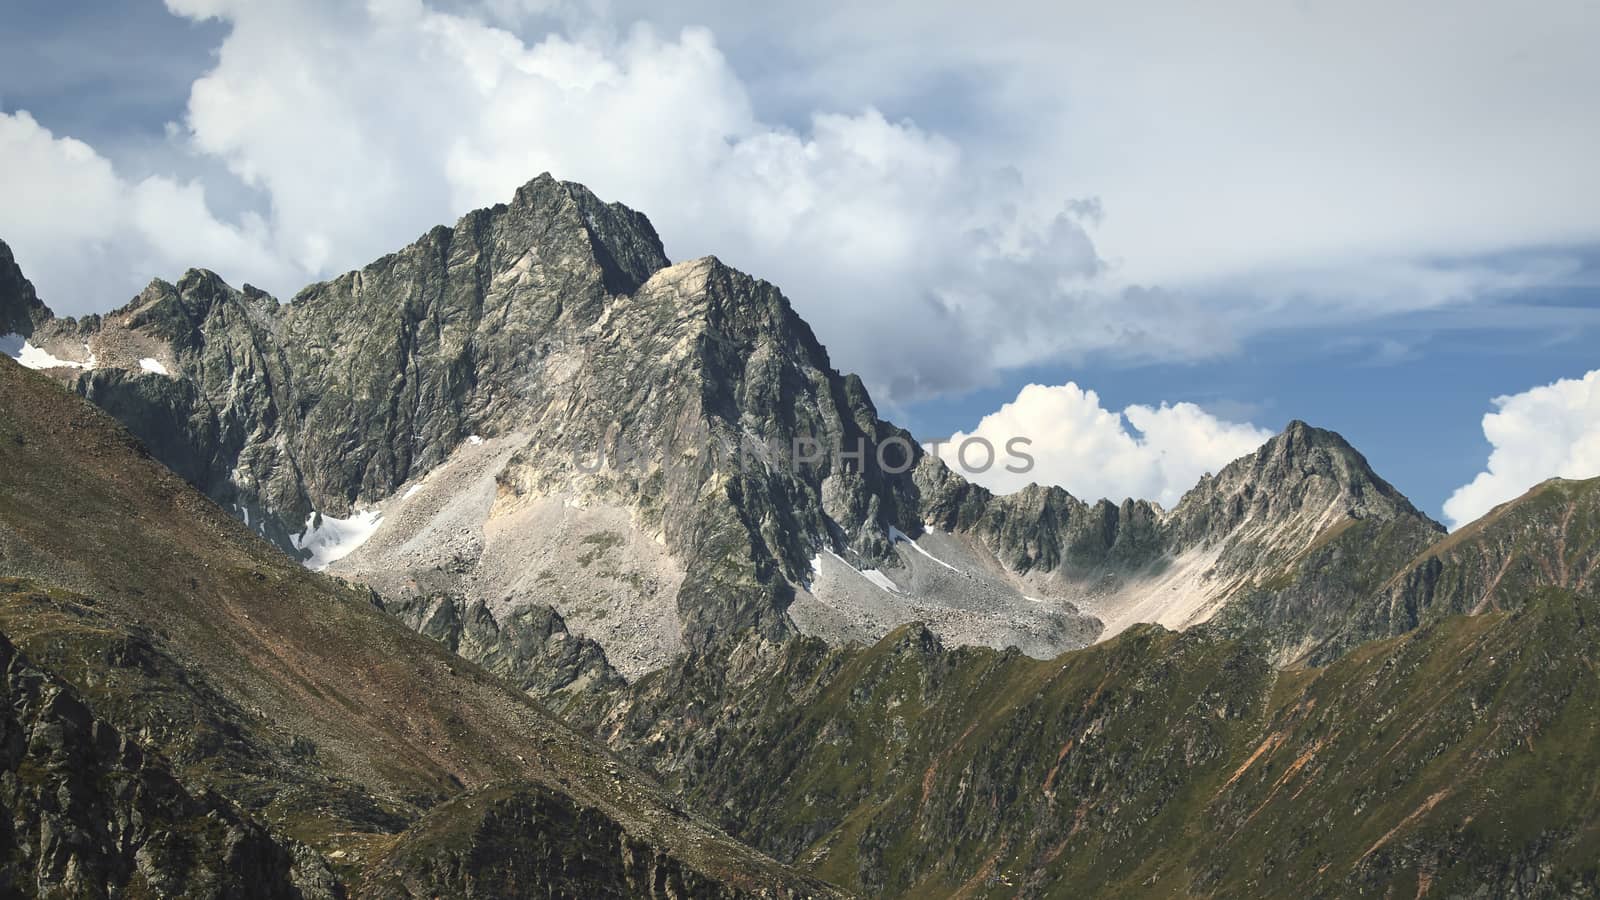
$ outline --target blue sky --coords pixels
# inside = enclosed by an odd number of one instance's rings
[[[1039,475],[1083,494],[1139,489],[1164,494],[1295,417],[1342,432],[1393,482],[1436,518],[1454,491],[1482,476],[1471,514],[1547,475],[1600,475],[1600,391],[1589,384],[1600,308],[1600,123],[1591,112],[1600,77],[1592,49],[1600,16],[1588,0],[1555,0],[1533,13],[1514,3],[1220,3],[1206,7],[1150,1],[1124,5],[996,3],[972,20],[968,5],[934,2],[770,7],[699,0],[676,4],[525,2],[262,5],[220,0],[104,3],[11,2],[0,44],[0,156],[11,202],[0,210],[0,230],[48,302],[67,314],[110,309],[150,279],[201,265],[288,297],[301,285],[360,264],[548,169],[650,214],[675,259],[711,253],[782,286],[845,368],[863,372],[885,412],[924,437],[971,431],[1031,383],[1093,390],[1080,429],[1063,406],[1015,408],[1012,418],[1061,440]],[[1142,436],[1118,413],[1145,406],[1170,427]],[[1191,455],[1190,468],[1111,460],[1135,446],[1146,460]],[[1492,444],[1481,421],[1502,394],[1509,400]],[[1164,416],[1163,405],[1196,404],[1207,418]]]

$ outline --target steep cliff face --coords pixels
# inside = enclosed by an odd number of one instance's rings
[[[9,246],[0,240],[0,335],[14,335],[20,338],[30,338],[36,326],[46,321],[51,317],[47,307],[40,301],[31,282],[27,280],[16,262]]]
[[[550,349],[537,382],[546,399],[520,406],[517,433],[491,468],[495,486],[491,507],[473,511],[483,538],[466,553],[457,587],[496,599],[539,592],[538,580],[569,586],[597,576],[625,589],[635,579],[674,583],[674,600],[679,624],[690,645],[751,628],[774,638],[788,632],[783,612],[818,545],[882,553],[888,527],[917,527],[909,477],[884,475],[874,453],[887,430],[830,366],[823,350],[776,289],[706,258],[660,270],[631,295],[613,299],[601,317],[568,345]],[[357,574],[385,588],[385,575],[405,565],[381,533],[336,570]],[[527,564],[551,536],[550,520],[567,517],[575,553],[530,571]],[[794,461],[789,450],[799,436],[825,447],[862,445],[864,464],[843,464],[830,452],[817,462]],[[635,544],[640,536],[667,549],[671,558],[630,569],[637,553],[596,561],[583,544],[604,556],[613,543]]]
[[[108,315],[86,336],[97,363],[89,372],[70,373],[76,390],[126,424],[162,462],[219,503],[241,515],[259,534],[292,551],[291,535],[314,502],[291,444],[302,412],[287,363],[275,333],[279,305],[272,297],[249,287],[234,290],[213,273],[192,269],[175,284],[155,281],[125,307]]]
[[[626,292],[665,263],[658,238],[643,217],[599,201],[579,186],[558,183],[546,176],[522,188],[511,204],[473,212],[452,228],[435,228],[410,247],[332,281],[307,287],[287,306],[250,287],[236,291],[211,272],[191,269],[175,285],[157,280],[125,307],[86,324],[45,319],[40,332],[59,342],[69,330],[94,358],[88,371],[54,370],[75,378],[78,391],[119,417],[173,468],[222,504],[252,516],[253,527],[289,550],[318,514],[344,519],[352,509],[383,499],[410,476],[427,471],[475,431],[504,429],[540,402],[535,364],[547,348],[592,324],[612,294]]]
[[[277,331],[302,415],[289,442],[316,508],[342,517],[355,505],[384,499],[411,476],[429,471],[470,435],[511,431],[552,401],[539,368],[550,347],[575,338],[599,318],[612,296],[629,293],[666,262],[658,236],[642,216],[602,203],[585,189],[544,176],[522,187],[510,204],[470,213],[452,228],[436,227],[412,245],[356,271],[304,289],[282,309]]]

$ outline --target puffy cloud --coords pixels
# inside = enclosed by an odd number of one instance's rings
[[[1083,500],[1137,498],[1154,500],[1169,508],[1203,476],[1256,449],[1272,435],[1250,424],[1225,421],[1190,403],[1129,406],[1120,413],[1104,409],[1097,393],[1070,382],[1060,386],[1026,385],[1015,399],[983,418],[971,432],[959,432],[936,448],[942,460],[971,479],[997,492],[1008,493],[1032,483],[1060,485]],[[971,444],[963,454],[962,444],[977,436],[996,449],[994,465],[979,473],[989,457],[980,444]],[[1031,467],[1020,457],[1023,453],[1033,458]],[[1020,437],[1028,444],[1010,444]]]
[[[320,4],[259,5],[189,0],[174,10],[222,17],[233,25],[214,68],[193,85],[188,122],[196,148],[226,160],[233,173],[270,194],[275,245],[310,273],[359,264],[411,239],[434,221],[507,199],[517,186],[542,170],[581,182],[649,214],[676,259],[711,254],[781,285],[842,362],[859,371],[888,399],[908,399],[988,381],[999,367],[1028,363],[1068,348],[1113,343],[1126,331],[1057,328],[1048,342],[1039,324],[1059,320],[1103,267],[1079,216],[1094,212],[1093,204],[1039,200],[1015,172],[980,168],[950,139],[869,107],[849,112],[816,111],[800,131],[763,121],[709,30],[689,26],[670,36],[642,26],[621,33],[551,34],[533,44],[477,19],[407,2],[370,4],[363,10]]]
[[[135,182],[121,178],[108,161],[83,142],[53,135],[25,112],[0,115],[0,164],[8,173],[6,200],[0,207],[0,234],[11,246],[25,272],[38,285],[42,297],[61,313],[98,311],[130,298],[150,277],[204,264],[232,273],[238,278],[260,281],[281,280],[287,272],[264,243],[264,226],[258,218],[248,217],[237,226],[221,222],[208,211],[203,188],[197,183],[152,176]]]
[[[1043,193],[1089,190],[1103,199],[1106,215],[1097,237],[1102,251],[1133,284],[1188,284],[1270,271],[1303,273],[1300,285],[1318,285],[1318,268],[1371,281],[1370,263],[1594,240],[1600,233],[1600,184],[1588,162],[1600,154],[1600,119],[1589,114],[1600,69],[1593,0],[1545,0],[1536,16],[1513,0],[1293,3],[1276,0],[1221,0],[1201,6],[1172,1],[992,0],[976,16],[971,5],[947,0],[885,0],[873,3],[755,4],[733,0],[606,0],[619,19],[645,18],[667,27],[690,21],[713,27],[767,103],[839,105],[865,95],[941,127],[960,129],[968,152],[1020,166]],[[1419,273],[1392,266],[1383,274],[1398,280]],[[1403,280],[1386,287],[1403,296]]]
[[[1454,528],[1467,524],[1504,502],[1515,498],[1550,477],[1587,478],[1600,475],[1600,370],[1594,370],[1579,379],[1564,379],[1517,394],[1498,397],[1492,401],[1498,411],[1484,415],[1483,432],[1493,448],[1484,471],[1454,492],[1444,505],[1444,512]]]
[[[1580,78],[1556,76],[1594,63],[1580,28],[1554,29],[1529,66],[1503,56],[1532,46],[1518,15],[1470,17],[1460,41],[1435,42],[1436,18],[1363,1],[1322,10],[1247,0],[1207,17],[1115,14],[1085,2],[1043,14],[1033,5],[1001,2],[976,19],[959,3],[768,7],[708,0],[666,6],[619,0],[369,0],[362,2],[168,0],[173,14],[226,23],[214,66],[193,84],[179,141],[205,179],[159,179],[144,195],[182,198],[163,222],[95,151],[60,139],[29,156],[7,145],[0,161],[19,183],[75,187],[0,213],[0,223],[47,296],[74,309],[110,306],[152,275],[201,264],[288,296],[304,282],[362,264],[548,170],[650,214],[675,259],[711,253],[782,286],[844,367],[860,371],[889,406],[993,382],[1000,370],[1040,363],[1193,359],[1225,355],[1259,332],[1357,321],[1456,303],[1560,277],[1561,260],[1529,259],[1471,267],[1445,254],[1595,238],[1595,179],[1571,178],[1600,147]],[[214,216],[201,185],[214,197],[254,203],[255,215]],[[1577,16],[1582,0],[1558,0],[1554,16]],[[1479,111],[1509,125],[1484,138]],[[90,277],[78,258],[118,260]],[[1147,21],[1183,21],[1183,27],[1150,31]]]

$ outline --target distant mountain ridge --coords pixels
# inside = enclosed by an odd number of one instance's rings
[[[21,288],[0,309],[27,309],[40,348],[94,367],[52,370],[141,435],[159,458],[290,553],[332,562],[331,570],[361,580],[402,606],[440,595],[479,605],[496,627],[528,610],[549,609],[630,678],[663,666],[678,653],[752,631],[772,640],[798,633],[871,643],[906,622],[924,621],[948,643],[1019,647],[1041,658],[1112,636],[1137,621],[1182,628],[1208,621],[1269,640],[1278,661],[1311,660],[1398,626],[1369,609],[1381,581],[1444,534],[1337,435],[1299,422],[1194,488],[1170,511],[1141,500],[1082,502],[1060,488],[1034,486],[1002,498],[970,483],[880,417],[860,379],[835,372],[823,347],[776,288],[708,258],[671,265],[646,217],[544,174],[518,190],[511,203],[474,212],[359,270],[304,289],[287,305],[194,269],[173,285],[156,281],[124,309],[80,322],[54,319]],[[859,462],[775,460],[765,448],[801,441],[862,451]],[[578,459],[632,456],[640,465],[589,471]],[[1379,548],[1353,570],[1327,563],[1369,544]],[[910,448],[909,472],[879,464],[897,453]]]

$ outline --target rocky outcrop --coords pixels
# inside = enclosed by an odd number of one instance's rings
[[[558,706],[561,694],[620,687],[621,678],[607,662],[602,648],[594,641],[570,635],[558,612],[546,605],[520,606],[511,611],[502,623],[490,612],[485,602],[439,594],[383,603],[385,610],[422,634],[441,642],[451,651],[484,667],[519,689],[547,703]]]
[[[0,862],[0,892],[14,897],[119,896],[293,898],[334,897],[331,876],[312,855],[302,872],[303,848],[279,840],[219,796],[189,794],[164,761],[95,716],[64,683],[35,667],[0,634],[0,844],[7,848]]]
[[[401,840],[377,868],[380,873],[355,895],[373,900],[445,897],[490,900],[509,897],[571,897],[652,900],[762,898],[793,900],[844,896],[821,882],[773,888],[739,886],[710,879],[646,843],[623,832],[607,817],[554,792],[527,785],[491,787],[443,807]]]
[[[34,287],[17,264],[8,245],[0,240],[0,336],[15,335],[25,338],[31,337],[36,326],[49,320],[51,315],[48,309],[38,298]]]
[[[1127,572],[1146,567],[1170,549],[1161,510],[1149,501],[1125,499],[1120,505],[1104,499],[1089,505],[1057,486],[1030,485],[1012,494],[999,496],[952,473],[942,460],[925,456],[916,474],[923,501],[923,514],[929,523],[947,531],[971,535],[982,541],[1008,570],[1022,576],[1032,573],[1053,574],[1062,579],[1077,581],[1100,578],[1105,571]]]

